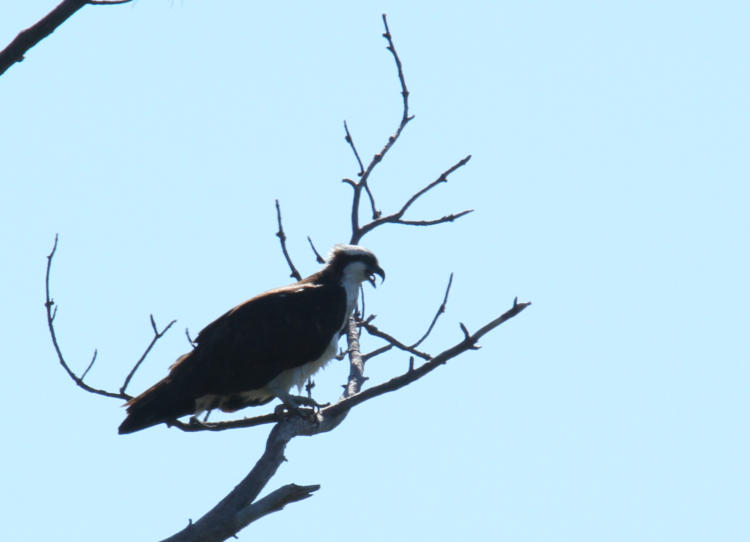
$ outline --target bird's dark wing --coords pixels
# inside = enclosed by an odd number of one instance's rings
[[[210,324],[198,335],[196,348],[179,358],[166,377],[138,396],[127,402],[128,416],[119,428],[119,433],[129,433],[195,412],[197,399],[206,395],[226,396],[263,387],[272,379],[285,370],[317,360],[343,325],[346,308],[346,294],[339,285],[308,283],[296,284],[267,292],[249,300],[231,310]]]
[[[343,325],[346,308],[346,293],[339,285],[297,283],[259,295],[232,309],[203,329],[196,339],[198,346],[179,360],[170,370],[175,383],[184,382],[194,397],[209,394],[220,395],[251,390],[261,387],[283,371],[317,360],[324,352],[334,334],[338,333]]]

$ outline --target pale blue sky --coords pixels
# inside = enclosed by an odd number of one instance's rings
[[[434,353],[460,339],[459,321],[475,329],[509,307],[514,295],[535,305],[482,341],[483,349],[455,360],[411,387],[360,406],[335,433],[293,441],[271,489],[290,482],[323,485],[314,497],[251,525],[240,537],[319,540],[345,536],[361,540],[686,541],[750,539],[748,283],[748,149],[750,118],[750,8],[745,2],[443,2],[211,3],[182,1],[85,8],[0,78],[0,246],[3,253],[0,328],[5,360],[0,389],[6,424],[0,477],[3,540],[158,540],[198,518],[243,477],[262,450],[268,428],[191,435],[160,427],[124,437],[115,433],[124,413],[118,403],[76,389],[57,363],[45,327],[42,296],[45,256],[60,233],[52,280],[61,345],[75,369],[82,371],[96,346],[100,360],[88,376],[93,386],[116,387],[150,339],[149,312],[161,325],[178,318],[175,330],[158,345],[130,389],[136,393],[154,382],[187,347],[183,328],[196,332],[219,314],[257,292],[286,282],[288,272],[277,245],[274,198],[281,199],[290,249],[303,273],[315,271],[305,237],[311,235],[321,250],[348,239],[348,187],[339,181],[357,172],[342,132],[345,118],[365,158],[380,148],[401,114],[393,61],[384,47],[380,14],[386,11],[404,66],[416,118],[371,181],[379,206],[387,212],[468,153],[472,161],[413,208],[411,218],[431,218],[470,207],[477,212],[454,224],[425,230],[385,228],[362,241],[377,253],[389,279],[367,298],[380,326],[408,340],[419,336],[439,303],[449,272],[456,274],[447,312],[426,348]],[[52,8],[56,1],[26,1],[0,7],[1,46]],[[317,399],[336,399],[348,368],[340,362],[317,377]],[[367,366],[373,383],[403,371],[409,359],[396,353]]]

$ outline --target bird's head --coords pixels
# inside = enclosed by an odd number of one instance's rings
[[[344,280],[351,281],[356,281],[357,285],[367,279],[375,288],[375,275],[381,276],[381,283],[385,278],[385,272],[379,265],[376,257],[369,249],[354,245],[337,245],[333,247],[326,263],[336,270]]]

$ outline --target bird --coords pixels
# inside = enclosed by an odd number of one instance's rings
[[[297,403],[309,404],[309,398],[292,396],[289,391],[296,386],[298,391],[310,377],[329,362],[337,354],[339,338],[356,304],[361,285],[366,280],[376,287],[375,274],[385,281],[385,274],[373,252],[361,246],[340,244],[333,247],[322,269],[298,282],[262,293],[236,306],[205,327],[197,336],[192,350],[178,358],[170,368],[167,376],[139,395],[126,402],[127,416],[118,429],[120,434],[128,434],[162,423],[169,423],[185,415],[196,416],[215,407],[230,413],[248,406],[264,405],[277,398],[292,411],[303,414]]]

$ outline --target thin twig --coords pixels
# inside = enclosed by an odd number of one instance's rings
[[[344,121],[345,135],[345,139],[350,146],[353,152],[359,168],[359,172],[356,174],[361,178],[365,172],[364,166],[358,151],[355,145],[346,121]],[[363,185],[370,202],[372,213],[372,218],[376,219],[380,216],[380,212],[377,210],[373,195],[366,181]]]
[[[325,260],[316,249],[310,236],[307,236],[307,239],[311,248],[314,253],[316,257],[316,262],[319,264],[325,264]]]
[[[96,360],[98,352],[95,348],[91,361],[80,377],[81,381],[82,379],[83,381],[90,370],[93,366]]]
[[[448,284],[446,288],[443,300],[436,313],[430,325],[424,335],[417,341],[411,345],[411,348],[415,348],[421,344],[429,335],[432,331],[440,315],[444,313],[449,294],[451,287],[453,279],[453,273],[451,273],[449,279]]]
[[[134,375],[158,340],[176,323],[176,320],[172,320],[162,331],[159,331],[155,322],[153,315],[151,313],[150,320],[154,335],[148,346],[127,375],[120,389],[120,394],[125,395],[125,391]]]
[[[370,352],[362,355],[362,359],[366,362],[373,358],[378,356],[392,349],[394,345],[389,343]]]
[[[197,344],[191,337],[189,332],[189,328],[186,327],[185,330],[185,334],[188,341],[190,345],[194,348],[198,345]]]
[[[350,132],[346,121],[344,121],[345,135],[345,140],[349,145],[353,152],[359,168],[358,176],[362,176],[364,173],[364,166],[361,159]]]
[[[401,217],[415,201],[427,192],[439,184],[447,182],[449,176],[458,169],[466,165],[472,157],[468,155],[446,170],[442,172],[438,178],[422,189],[417,192],[403,205],[398,213]]]
[[[425,220],[397,220],[393,222],[401,225],[420,226],[430,226],[454,221],[455,220],[473,212],[474,212],[473,208],[468,210],[465,210],[458,213],[447,215],[437,219]]]
[[[409,92],[406,85],[401,61],[396,51],[388,25],[386,14],[382,14],[382,18],[386,32],[382,35],[388,40],[388,49],[393,55],[397,68],[399,80],[401,85],[403,102],[403,111],[402,126],[414,117],[409,117],[408,112],[408,100]]]
[[[362,327],[371,335],[383,339],[397,348],[415,355],[425,360],[428,360],[432,358],[429,354],[418,350],[405,344],[386,332],[382,331],[374,325],[368,322],[362,322]]]
[[[382,213],[376,208],[374,197],[368,183],[365,183],[364,187],[371,205],[372,216],[372,220],[375,220],[380,217]]]
[[[298,282],[302,279],[301,275],[294,265],[287,250],[286,243],[286,236],[283,229],[279,200],[277,198],[275,201],[277,216],[277,220],[279,229],[276,235],[279,238],[283,254],[291,270],[290,277],[295,278]]]

